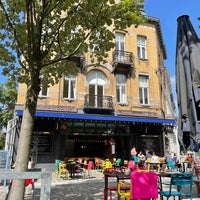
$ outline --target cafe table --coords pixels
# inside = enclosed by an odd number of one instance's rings
[[[148,171],[151,171],[152,168],[156,167],[157,170],[155,170],[159,172],[160,170],[160,164],[162,163],[158,162],[154,162],[150,161],[152,162],[146,162]]]
[[[107,200],[108,198],[108,190],[109,178],[116,178],[117,182],[116,181],[116,186],[117,186],[119,181],[122,180],[127,179],[127,180],[129,179],[130,181],[130,174],[126,174],[123,172],[119,172],[113,171],[111,172],[108,171],[104,172],[104,200]],[[120,200],[120,197],[118,193],[118,200]]]

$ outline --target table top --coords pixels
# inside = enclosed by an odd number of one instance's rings
[[[113,171],[115,172],[104,172],[104,175],[108,177],[114,177],[128,179],[130,178],[130,174],[126,174],[123,172],[119,172]]]
[[[166,172],[160,171],[162,172],[157,172],[158,176],[163,177],[171,177],[172,174],[177,173],[179,172]]]

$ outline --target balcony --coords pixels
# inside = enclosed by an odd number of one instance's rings
[[[114,108],[112,98],[111,96],[105,96],[95,95],[87,94],[85,97],[84,108],[85,109],[83,109],[85,113],[98,114],[113,114],[114,110]]]
[[[122,73],[120,72],[126,73],[130,73],[133,66],[134,66],[133,59],[133,53],[131,52],[115,50],[113,53],[113,72],[116,73]]]
[[[85,59],[83,55],[74,55],[70,57],[69,56],[68,60],[73,62],[77,65],[76,66],[81,68],[81,70],[82,70],[84,63]]]

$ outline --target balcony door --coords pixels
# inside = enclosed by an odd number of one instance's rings
[[[89,85],[89,106],[92,107],[96,107],[98,108],[103,107],[103,86],[101,85]]]
[[[97,70],[93,70],[89,72],[87,76],[87,81],[89,84],[89,107],[100,108],[104,107],[103,106],[104,87],[107,81],[106,82],[106,77],[101,71]]]

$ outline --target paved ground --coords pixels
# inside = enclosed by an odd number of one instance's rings
[[[92,172],[92,178],[82,178],[78,177],[70,180],[62,179],[58,180],[55,172],[53,170],[52,175],[51,196],[51,200],[63,200],[61,199],[72,200],[103,200],[103,194],[104,182],[103,175],[102,173],[95,170],[95,171]],[[35,184],[35,200],[39,200],[40,188],[40,180],[37,180]],[[0,200],[1,200],[5,199],[5,195],[7,190],[7,185],[5,188],[1,183],[0,190]],[[26,194],[25,199],[28,200],[32,199],[31,192],[31,188],[29,185],[26,189]],[[195,186],[193,188],[193,200],[199,200]],[[112,192],[113,196],[113,200],[117,200],[117,196],[116,192]],[[113,182],[117,182],[114,178],[110,181]],[[170,200],[172,199],[171,197]]]

